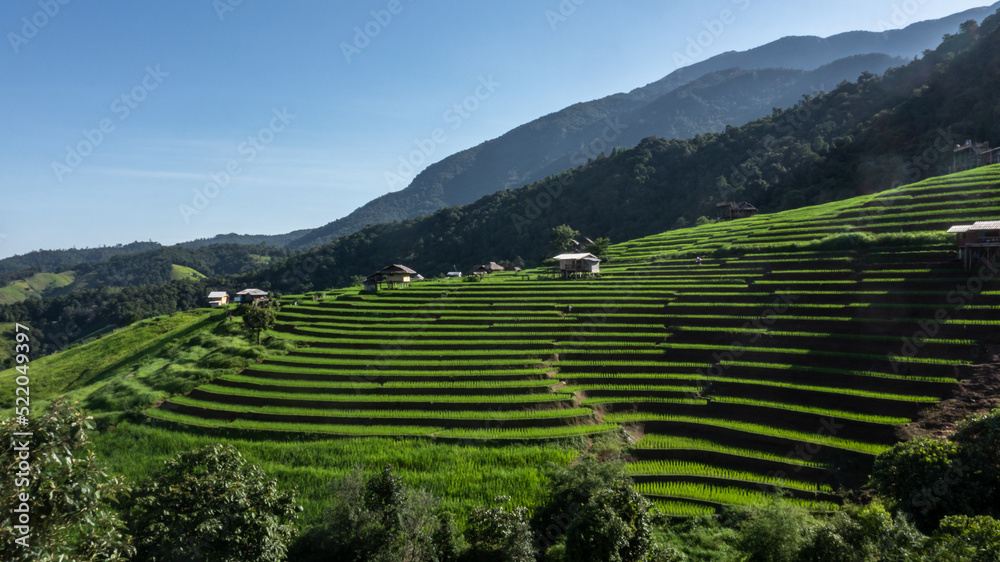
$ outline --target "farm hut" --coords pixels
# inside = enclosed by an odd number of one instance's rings
[[[481,265],[474,269],[470,273],[478,275],[491,274],[498,271],[504,271],[503,267],[494,262],[489,262],[489,264]]]
[[[724,202],[716,204],[717,218],[720,220],[732,220],[751,217],[758,213],[758,208],[746,201],[741,202]]]
[[[562,254],[558,255],[553,258],[559,261],[560,269],[564,276],[577,275],[591,275],[600,273],[599,265],[601,260],[594,255],[589,253],[577,253],[573,254]]]
[[[376,273],[370,275],[365,278],[363,286],[364,291],[373,292],[377,292],[379,289],[381,284],[384,280],[384,277]]]
[[[253,288],[249,288],[241,291],[237,292],[234,301],[244,304],[254,304],[260,301],[266,300],[268,292]]]
[[[398,288],[409,284],[412,275],[416,275],[416,271],[403,265],[398,264],[394,264],[377,271],[376,275],[384,276],[384,280],[388,288]]]
[[[219,307],[223,305],[228,304],[229,300],[229,296],[227,292],[223,291],[214,291],[210,292],[207,298],[208,302],[208,306],[214,308]]]
[[[456,277],[454,278],[462,277],[462,272],[458,271],[450,271],[445,275],[448,277]]]
[[[947,232],[956,234],[956,241],[958,252],[958,258],[962,260],[965,269],[970,269],[975,266],[977,262],[984,262],[991,266],[1000,262],[1000,221],[978,221],[970,225],[956,225],[949,228]]]

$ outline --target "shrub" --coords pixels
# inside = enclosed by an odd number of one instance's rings
[[[233,446],[216,444],[195,451],[183,452],[166,462],[165,468],[138,487],[129,505],[129,526],[138,550],[136,559],[154,562],[179,560],[223,562],[284,560],[287,546],[293,535],[292,521],[301,508],[290,493],[278,491],[276,481],[267,479],[266,474],[258,466],[248,463]]]
[[[500,496],[495,499],[496,506],[490,507],[477,506],[470,515],[466,532],[466,537],[470,547],[465,559],[478,562],[533,562],[535,558],[535,550],[532,544],[532,534],[524,507],[509,508],[505,505],[511,500],[505,496]]]
[[[82,560],[114,561],[127,559],[135,551],[123,531],[124,525],[113,508],[113,502],[127,491],[122,481],[108,476],[89,448],[90,420],[72,404],[61,399],[52,403],[44,413],[26,426],[20,426],[7,419],[0,424],[0,437],[5,445],[0,452],[0,464],[11,480],[0,487],[1,515],[0,550],[3,560],[17,561]],[[27,470],[18,466],[23,460],[15,447],[26,440],[30,453],[30,466]],[[31,439],[15,436],[14,432],[31,432]],[[28,503],[29,511],[23,514],[15,511],[21,509],[23,503]],[[29,501],[25,501],[20,494],[27,494]]]
[[[357,470],[337,483],[333,504],[326,512],[323,523],[312,529],[298,541],[290,554],[290,559],[305,561],[335,560],[349,562],[412,560],[431,560],[446,562],[457,560],[462,547],[461,537],[451,513],[440,509],[438,500],[425,491],[410,488],[388,467],[366,480],[362,471]]]

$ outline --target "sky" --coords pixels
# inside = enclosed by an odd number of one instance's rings
[[[988,4],[981,0],[841,0],[837,2],[754,0],[540,0],[536,1],[304,0],[180,0],[162,1],[2,0],[0,16],[0,258],[40,249],[81,248],[149,240],[169,244],[226,233],[277,234],[321,226],[388,192],[403,189],[423,167],[569,105],[627,91],[662,78],[687,61],[696,62],[729,50],[746,50],[788,35],[829,35],[852,30],[886,30]],[[688,48],[700,36],[700,52]]]

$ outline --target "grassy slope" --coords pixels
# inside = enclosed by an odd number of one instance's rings
[[[69,286],[75,281],[75,274],[72,270],[59,273],[47,273],[43,272],[37,273],[28,278],[14,281],[4,287],[0,288],[0,304],[9,304],[23,301],[29,298],[41,298],[48,290]]]
[[[29,365],[31,380],[31,396],[36,404],[61,394],[100,384],[119,369],[130,364],[143,361],[155,355],[175,340],[207,326],[210,321],[208,310],[199,310],[186,313],[160,317],[142,321],[93,342],[32,361]],[[11,407],[14,379],[18,374],[13,368],[0,372],[0,406]]]
[[[358,462],[372,469],[391,461],[409,480],[445,497],[449,504],[462,512],[498,493],[510,494],[522,505],[533,505],[543,492],[547,467],[569,463],[576,455],[580,441],[503,447],[449,445],[417,439],[358,438],[328,439],[290,434],[280,439],[246,432],[246,438],[208,436],[200,428],[178,429],[176,425],[161,427],[142,421],[125,421],[98,437],[99,452],[115,471],[137,479],[149,474],[173,453],[224,439],[237,445],[245,454],[277,477],[283,486],[296,489],[302,495],[310,518],[320,514],[330,480]],[[612,250],[616,258],[601,284],[612,284],[632,266],[655,266],[666,257],[740,255],[751,265],[755,259],[773,260],[838,249],[839,244],[852,248],[892,247],[908,243],[907,251],[943,253],[951,239],[939,233],[944,223],[987,219],[993,211],[984,211],[985,206],[972,206],[977,217],[959,207],[941,214],[908,220],[907,199],[921,190],[919,185],[872,196],[751,219],[681,230],[616,245]],[[205,311],[161,318],[158,329],[143,322],[92,344],[32,363],[32,368],[45,367],[40,394],[47,397],[68,389],[72,396],[101,404],[111,411],[128,409],[151,398],[147,391],[172,394],[153,385],[159,377],[182,379],[188,367],[211,368],[214,363],[205,359],[237,344],[216,341],[232,337],[204,318]],[[538,286],[495,275],[483,283],[450,282],[431,292],[432,284],[414,286],[408,291],[390,292],[363,303],[358,296],[342,301],[342,307],[367,307],[370,313],[382,305],[387,315],[400,314],[420,322],[419,300],[420,286],[438,296],[443,289],[493,289],[526,295],[541,294]],[[952,177],[958,183],[989,176],[982,186],[959,187],[994,191],[1000,167]],[[618,306],[594,304],[597,324],[615,323]],[[876,199],[891,200],[859,224],[849,218]],[[0,373],[0,396],[9,396],[10,371]],[[571,319],[560,312],[549,311],[539,316],[559,324]],[[509,322],[517,318],[493,311],[483,322]],[[743,294],[767,289],[767,279],[760,278],[753,290],[725,289]],[[685,306],[685,313],[712,313],[703,308],[679,302],[670,306]],[[394,340],[399,344],[419,343],[420,333]],[[620,295],[635,302],[642,294],[625,292]],[[716,265],[707,259],[701,271],[702,275]],[[348,345],[351,353],[362,353],[365,346]],[[587,373],[578,367],[575,379],[586,380]],[[323,305],[302,298],[303,308]],[[574,310],[585,309],[582,301],[574,300]],[[355,320],[348,317],[344,329],[350,330]],[[398,323],[377,329],[402,329]],[[656,418],[639,412],[637,420]],[[819,221],[827,225],[823,231],[815,230]],[[696,304],[701,297],[693,292],[690,299]],[[764,451],[751,451],[750,455],[766,456]],[[370,331],[361,335],[375,342]],[[524,327],[528,335],[539,328]],[[826,265],[834,269],[836,257]],[[83,349],[87,355],[72,354]]]
[[[202,279],[206,277],[205,275],[189,267],[173,264],[172,265],[171,280],[192,279]]]

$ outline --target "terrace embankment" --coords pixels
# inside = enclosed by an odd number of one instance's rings
[[[299,343],[299,348],[167,402],[149,416],[204,426],[266,432],[279,430],[342,435],[390,434],[475,442],[561,438],[638,427],[644,435],[632,449],[632,470],[642,490],[670,513],[692,514],[723,504],[760,502],[777,486],[786,486],[797,503],[814,510],[835,508],[833,489],[861,486],[875,457],[903,435],[939,430],[974,403],[992,404],[996,398],[1000,284],[993,270],[964,272],[943,232],[953,221],[994,219],[981,209],[1000,210],[1000,167],[993,166],[836,203],[669,232],[612,246],[599,278],[566,280],[547,270],[530,271],[527,277],[498,273],[480,281],[436,280],[371,295],[347,288],[313,300],[311,295],[288,296],[272,335]]]

